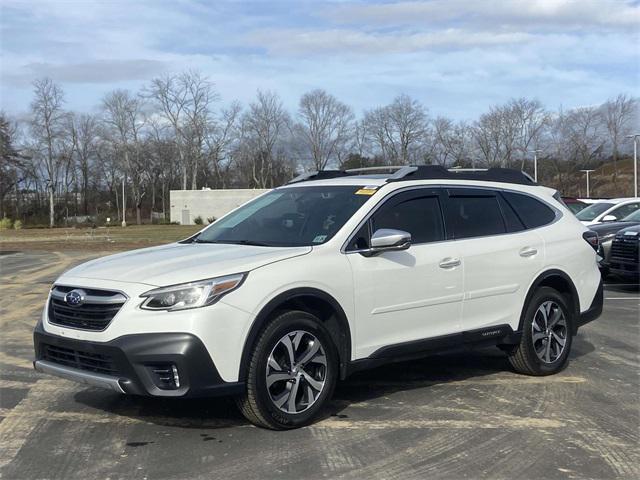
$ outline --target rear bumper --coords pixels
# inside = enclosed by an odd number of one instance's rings
[[[78,382],[127,394],[166,397],[189,397],[235,395],[245,390],[242,382],[223,382],[203,343],[196,336],[185,333],[163,333],[124,335],[108,342],[94,342],[74,340],[45,332],[39,322],[34,331],[35,362],[33,367],[38,371]],[[177,386],[172,373],[170,383],[161,381],[157,371],[169,366],[170,372],[174,366],[178,377]]]
[[[575,327],[575,334],[580,326],[581,327],[590,322],[597,319],[602,313],[603,309],[604,297],[604,291],[602,279],[601,279],[598,286],[595,296],[589,308],[585,311],[580,314],[577,323]]]

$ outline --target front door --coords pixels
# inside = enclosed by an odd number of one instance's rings
[[[462,290],[462,269],[459,250],[455,242],[446,242],[441,208],[440,189],[420,188],[401,192],[388,199],[369,219],[347,249],[347,255],[354,276],[356,316],[356,358],[366,357],[381,347],[434,337],[459,331],[460,325]],[[408,250],[383,253],[368,257],[351,250],[366,248],[369,235],[382,227],[406,231],[412,234],[412,245]]]

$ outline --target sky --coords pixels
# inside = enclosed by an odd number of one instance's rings
[[[514,97],[538,98],[550,108],[569,108],[598,104],[620,93],[640,95],[640,0],[443,0],[390,2],[368,1],[326,1],[83,0],[0,0],[0,109],[19,116],[29,109],[34,79],[46,76],[61,84],[66,94],[67,109],[95,112],[103,95],[116,87],[135,91],[155,76],[191,69],[204,73],[214,81],[224,103],[236,100],[248,105],[258,89],[277,91],[290,111],[295,111],[300,96],[313,88],[323,88],[354,108],[356,113],[385,104],[401,93],[409,94],[429,108],[431,115],[444,115],[460,120],[472,120],[492,106]]]

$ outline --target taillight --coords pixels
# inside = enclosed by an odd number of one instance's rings
[[[597,253],[599,246],[599,240],[598,235],[595,231],[589,230],[583,233],[583,238]]]

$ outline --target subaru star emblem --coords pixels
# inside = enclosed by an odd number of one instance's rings
[[[71,306],[78,306],[82,304],[84,300],[86,293],[82,290],[78,289],[74,289],[65,295],[64,299],[67,304]]]

